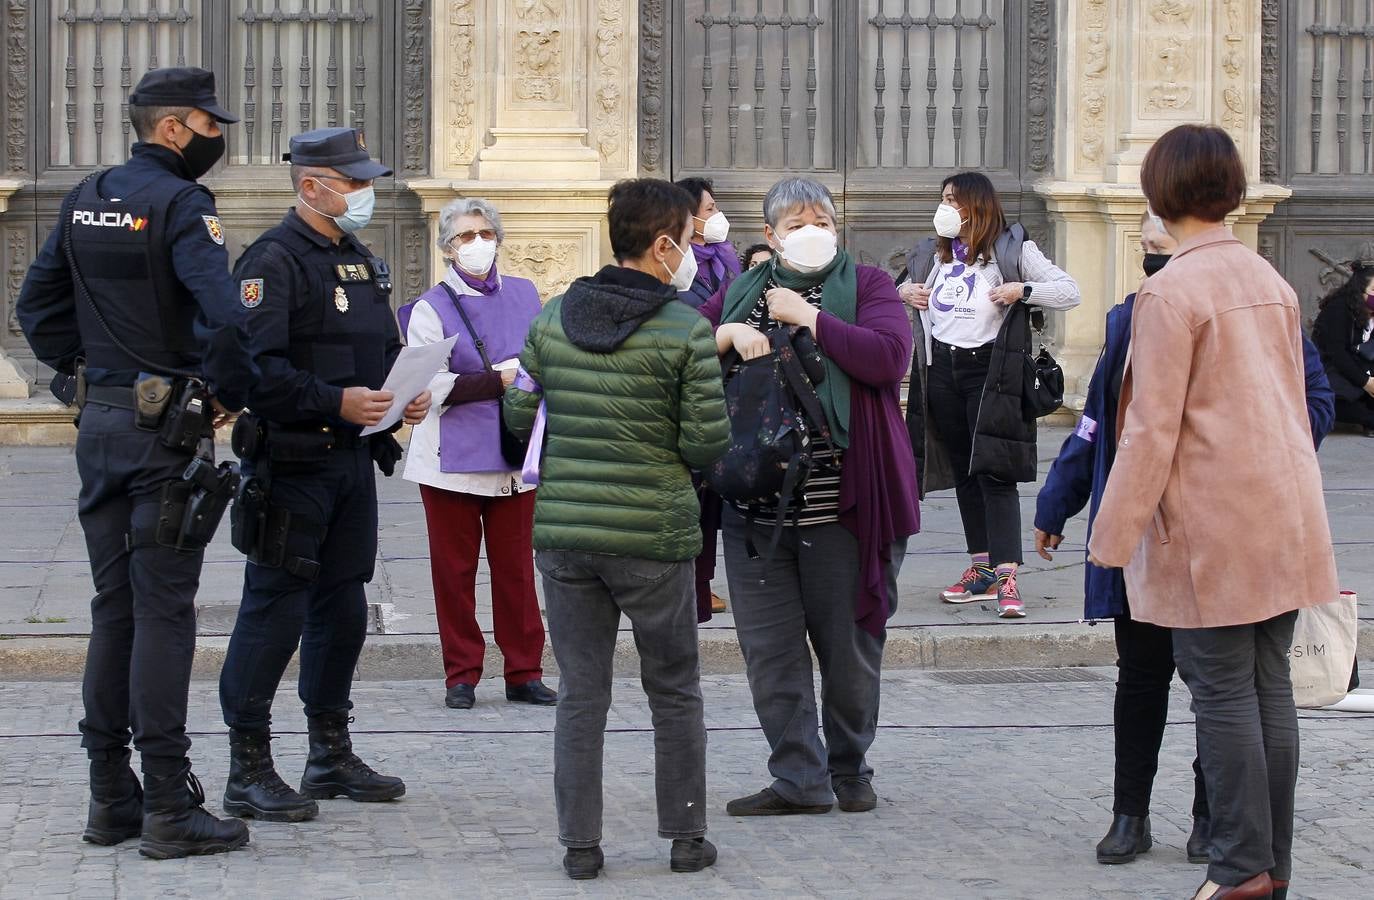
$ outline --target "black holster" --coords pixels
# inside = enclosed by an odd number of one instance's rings
[[[181,480],[166,483],[158,495],[158,517],[150,532],[135,530],[128,535],[127,544],[130,550],[143,546],[161,546],[183,552],[200,552],[211,541],[227,506],[240,480],[237,464],[226,462],[216,467],[212,461],[198,456],[193,458]]]
[[[281,568],[296,576],[308,581],[317,580],[319,572],[319,562],[305,557],[288,557],[288,540],[293,533],[303,533],[323,540],[323,530],[293,516],[289,510],[270,504],[270,481],[256,477],[249,477],[239,484],[231,514],[231,540],[234,547],[245,554],[251,563],[268,568]]]

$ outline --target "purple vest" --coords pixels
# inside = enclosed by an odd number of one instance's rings
[[[506,472],[512,468],[501,456],[499,425],[501,414],[501,399],[497,398],[455,405],[445,410],[440,417],[440,470],[445,473]],[[492,364],[520,356],[529,326],[542,309],[537,290],[530,280],[502,274],[501,288],[491,295],[460,295],[464,310],[486,345],[486,352]],[[419,298],[434,309],[442,322],[444,338],[458,334],[450,360],[450,371],[461,377],[486,371],[473,340],[443,285],[436,285]],[[409,326],[407,316],[402,328]]]

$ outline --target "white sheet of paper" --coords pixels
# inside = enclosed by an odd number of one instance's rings
[[[406,406],[427,389],[432,379],[444,366],[459,335],[455,335],[435,343],[403,347],[381,390],[394,392],[394,399],[390,408],[379,424],[364,428],[360,434],[364,436],[387,430],[402,418]]]

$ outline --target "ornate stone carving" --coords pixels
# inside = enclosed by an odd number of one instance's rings
[[[1027,165],[1034,172],[1045,172],[1051,165],[1051,127],[1050,118],[1054,70],[1052,55],[1055,24],[1054,4],[1048,0],[1033,0],[1028,5],[1025,22],[1026,40],[1026,102]]]
[[[1149,7],[1149,16],[1161,25],[1180,25],[1184,27],[1191,27],[1192,19],[1195,12],[1191,0],[1151,0]]]
[[[30,257],[28,250],[28,236],[25,228],[12,228],[7,230],[6,240],[8,267],[6,272],[7,322],[8,330],[13,334],[21,334],[21,330],[17,317],[15,305],[24,282]]]
[[[403,39],[402,58],[403,108],[402,167],[406,172],[423,174],[428,171],[427,154],[429,145],[425,110],[426,98],[429,92],[428,40],[429,4],[426,0],[406,0],[403,10]]]
[[[1221,124],[1239,145],[1244,147],[1247,124],[1246,86],[1241,82],[1245,71],[1245,55],[1247,44],[1247,37],[1243,30],[1244,13],[1240,6],[1240,0],[1225,0],[1224,9],[1226,30],[1224,34],[1221,66],[1224,77],[1220,115]]]
[[[516,25],[512,57],[515,97],[522,101],[540,103],[563,101],[562,70],[564,28],[567,12],[565,0],[515,0]]]
[[[1193,69],[1194,59],[1189,40],[1181,35],[1149,40],[1149,64],[1153,79],[1150,89],[1146,95],[1148,108],[1157,111],[1188,109],[1193,103]]]
[[[581,243],[576,240],[509,240],[504,243],[502,249],[503,268],[514,274],[529,278],[537,285],[541,299],[545,302],[565,289],[569,283],[581,274],[578,268],[581,256]]]
[[[1106,34],[1107,21],[1106,0],[1085,0],[1082,15],[1082,31],[1084,39],[1079,70],[1078,153],[1080,165],[1086,168],[1100,168],[1105,158],[1105,131],[1108,105],[1107,76],[1110,65],[1110,50]]]
[[[1261,231],[1258,237],[1257,246],[1257,252],[1267,261],[1276,268],[1278,267],[1278,252],[1277,239],[1276,235],[1265,231]]]
[[[594,83],[596,87],[592,105],[592,129],[597,149],[604,164],[612,168],[625,169],[628,165],[620,160],[625,135],[622,111],[624,73],[627,63],[624,37],[625,31],[624,3],[620,0],[596,0]]]
[[[1262,23],[1261,74],[1260,166],[1262,178],[1269,181],[1279,181],[1280,175],[1278,109],[1280,84],[1279,51],[1279,26],[1280,0],[1263,0],[1261,9]]]
[[[643,0],[639,5],[639,129],[639,168],[642,175],[665,176],[668,168],[665,150],[666,122],[664,115],[666,109],[665,82],[667,11],[667,0]]]
[[[28,29],[29,13],[27,0],[6,0],[5,11],[6,101],[5,117],[6,153],[4,170],[12,172],[27,172],[30,168],[27,155],[28,121],[29,38]]]
[[[447,27],[447,107],[446,126],[447,148],[446,165],[454,168],[469,165],[477,154],[477,130],[475,121],[477,72],[476,67],[476,18],[473,10],[474,0],[456,0],[450,5]]]
[[[429,275],[426,256],[427,232],[424,227],[409,227],[403,231],[403,297],[393,299],[400,303],[408,302],[419,296],[427,289]]]

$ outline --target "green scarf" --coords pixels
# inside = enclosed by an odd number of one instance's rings
[[[733,281],[727,291],[722,310],[721,323],[744,322],[752,311],[770,278],[777,286],[801,292],[823,282],[821,309],[852,325],[855,320],[857,289],[856,268],[851,255],[840,250],[829,265],[815,272],[801,273],[784,266],[776,255],[772,261],[747,271]],[[827,376],[817,387],[819,398],[830,425],[833,442],[837,448],[847,448],[849,444],[850,402],[850,380],[847,374],[823,353]]]

